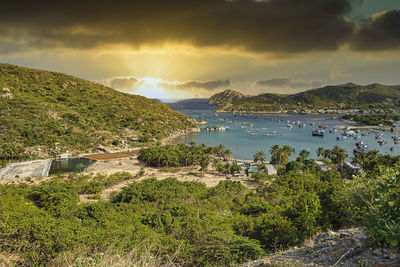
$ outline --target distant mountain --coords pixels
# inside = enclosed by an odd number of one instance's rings
[[[290,95],[274,94],[268,93],[255,96],[246,96],[238,92],[229,90],[216,94],[210,98],[209,102],[213,102],[219,104],[219,111],[265,112],[283,112],[293,110],[299,111],[321,109],[341,109],[364,108],[398,108],[400,105],[400,86],[387,86],[379,84],[372,84],[364,86],[351,83],[340,85],[328,86],[321,88],[313,89]]]
[[[100,145],[110,145],[113,140],[129,140],[133,138],[138,138],[144,141],[163,138],[178,130],[194,127],[193,120],[189,117],[172,110],[166,105],[140,96],[122,93],[110,88],[74,77],[59,73],[31,69],[0,63],[0,148],[3,143],[19,145],[26,149],[32,147],[40,147],[42,151],[56,151],[61,150],[80,151],[89,150]]]

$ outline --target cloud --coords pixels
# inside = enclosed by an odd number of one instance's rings
[[[369,19],[367,23],[363,24],[359,30],[354,37],[351,46],[354,50],[364,51],[368,51],[391,50],[400,49],[400,10],[393,10],[391,11],[387,11],[375,14]]]
[[[231,82],[228,80],[216,80],[214,81],[204,81],[206,82],[198,81],[193,81],[182,83],[176,86],[177,89],[190,89],[197,88],[202,89],[213,90],[222,87],[227,87],[231,85]]]
[[[282,88],[299,89],[303,89],[314,88],[322,86],[322,82],[318,81],[312,81],[300,80],[288,78],[275,78],[277,79],[260,80],[255,82],[256,86],[274,88]]]
[[[330,76],[331,80],[335,80],[337,79],[349,77],[351,76],[350,74],[345,72],[345,71],[338,69],[332,69],[330,73]]]
[[[112,77],[97,81],[96,82],[123,92],[130,93],[136,93],[148,96],[152,93],[156,96],[158,94],[166,94],[167,92],[171,95],[176,96],[183,97],[187,96],[198,97],[208,96],[213,90],[231,85],[231,81],[227,80],[196,81],[172,81],[151,77],[142,77],[142,78],[131,76],[120,76],[118,77]]]
[[[128,90],[133,88],[134,84],[137,83],[138,80],[136,78],[130,77],[126,77],[128,78],[117,78],[111,81],[110,86],[113,88],[124,90]]]
[[[113,77],[106,79],[98,81],[97,82],[104,85],[118,90],[124,92],[131,92],[134,90],[134,86],[138,81],[139,80],[135,77],[129,76],[125,77]]]
[[[344,17],[351,9],[351,0],[271,0],[267,1],[247,0],[167,0],[131,1],[120,0],[110,1],[79,0],[59,1],[41,0],[37,1],[21,0],[19,1],[6,1],[1,5],[4,11],[0,19],[0,32],[5,32],[8,39],[25,42],[13,48],[17,50],[21,46],[40,49],[46,48],[63,47],[79,49],[86,49],[111,45],[127,45],[133,48],[140,48],[144,46],[161,46],[167,44],[187,44],[198,47],[236,48],[251,52],[294,53],[336,50],[350,39],[356,25]],[[13,47],[7,47],[2,53],[10,53]]]

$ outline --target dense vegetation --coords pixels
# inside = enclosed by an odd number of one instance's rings
[[[232,156],[230,150],[225,148],[222,144],[217,147],[208,147],[203,144],[198,146],[193,142],[188,145],[182,143],[175,145],[172,144],[168,145],[158,145],[150,147],[144,148],[140,150],[138,159],[144,162],[149,166],[158,167],[185,167],[197,164],[203,167],[206,168],[211,160],[211,156],[219,157],[224,158]]]
[[[174,111],[163,104],[140,96],[125,94],[104,86],[59,73],[31,69],[4,64],[0,64],[0,143],[12,144],[14,146],[25,148],[41,147],[42,151],[50,152],[71,151],[83,151],[95,148],[99,145],[109,145],[116,140],[137,138],[145,142],[165,137],[176,130],[194,127],[192,119]],[[0,148],[0,158],[10,158],[8,152],[3,154],[4,148]],[[11,157],[16,157],[13,153]]]
[[[372,84],[364,86],[349,83],[342,85],[330,86],[309,90],[295,94],[289,95],[283,95],[268,93],[255,96],[245,96],[239,93],[229,90],[220,93],[215,95],[210,98],[210,103],[216,103],[220,105],[220,110],[225,111],[252,112],[264,112],[301,111],[321,109],[377,109],[398,108],[400,103],[400,86],[387,86],[379,84]]]
[[[394,122],[400,121],[400,115],[392,114],[370,114],[368,115],[345,115],[344,114],[343,119],[350,120],[368,125],[377,125],[381,124],[383,125],[392,126]]]
[[[249,190],[239,183],[227,180],[210,189],[198,182],[180,182],[172,177],[158,182],[155,178],[131,183],[125,187],[109,201],[100,200],[94,203],[79,203],[79,194],[96,194],[115,183],[135,178],[128,174],[122,173],[108,177],[71,174],[65,178],[57,178],[39,185],[13,184],[0,186],[0,250],[15,256],[19,264],[27,265],[60,262],[62,255],[69,255],[68,262],[81,267],[80,253],[84,251],[92,257],[92,265],[106,252],[123,257],[133,250],[137,256],[147,253],[155,255],[163,262],[173,261],[183,264],[203,266],[226,266],[258,258],[271,251],[299,244],[320,231],[355,226],[366,226],[369,235],[377,243],[383,246],[397,247],[400,240],[400,157],[379,154],[375,151],[356,154],[354,160],[364,168],[365,173],[354,176],[352,180],[344,179],[339,172],[332,170],[325,172],[317,171],[312,159],[307,159],[308,153],[304,150],[296,160],[286,163],[282,162],[282,167],[278,178],[265,175],[260,178],[260,183],[256,190]],[[320,150],[321,154],[332,155],[340,149]],[[257,158],[261,160],[263,155],[259,154]],[[192,145],[192,149],[202,147]]]

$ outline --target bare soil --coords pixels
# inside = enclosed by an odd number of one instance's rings
[[[132,154],[130,153],[104,153],[100,154],[96,154],[85,156],[85,158],[93,159],[98,160],[108,160],[115,159],[126,158],[132,156]]]

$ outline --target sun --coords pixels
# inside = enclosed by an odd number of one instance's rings
[[[143,77],[145,78],[141,78],[135,86],[137,88],[134,93],[149,98],[169,98],[172,96],[171,95],[166,88],[161,85],[165,82],[161,79],[159,79],[151,77]]]
[[[146,77],[142,78],[139,78],[133,89],[132,93],[140,95],[148,98],[168,100],[166,99],[178,99],[191,97],[191,94],[183,90],[176,90],[176,86],[180,84],[180,83],[176,81],[172,82],[157,78],[151,77]]]

